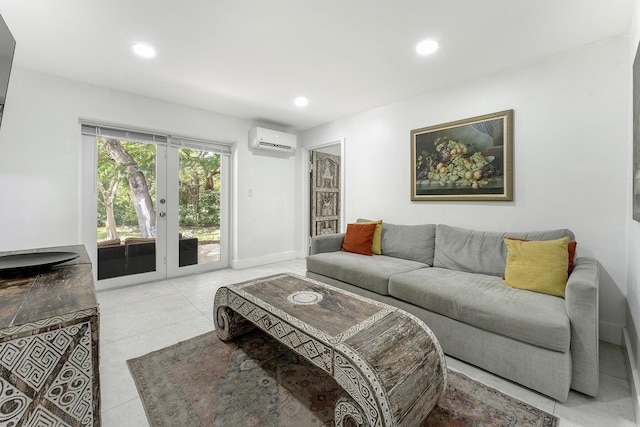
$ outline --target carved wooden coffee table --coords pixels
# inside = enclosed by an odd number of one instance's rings
[[[435,406],[446,385],[446,363],[441,347],[430,329],[417,317],[398,309],[307,278],[291,274],[283,274],[223,287],[216,292],[214,307],[216,330],[220,339],[226,341],[257,327],[331,375],[349,396],[339,399],[335,408],[335,425],[390,426],[417,426]]]

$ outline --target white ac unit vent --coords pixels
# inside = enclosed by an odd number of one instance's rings
[[[250,148],[255,149],[272,151],[284,153],[294,153],[297,146],[297,139],[296,135],[286,133],[259,127],[255,127],[251,129],[250,128],[249,137]]]

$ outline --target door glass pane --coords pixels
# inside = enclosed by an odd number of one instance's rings
[[[102,279],[156,271],[156,145],[105,137],[98,137],[97,142],[98,159],[97,180],[98,217],[97,222],[98,270],[98,279]]]
[[[178,177],[179,181],[178,195],[179,199],[179,245],[179,266],[184,267],[197,264],[203,264],[220,261],[220,191],[221,187],[220,174],[220,155],[208,151],[186,148],[180,148],[178,153],[179,163]]]

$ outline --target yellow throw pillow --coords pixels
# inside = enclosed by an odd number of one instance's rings
[[[566,285],[568,277],[568,253],[569,237],[556,240],[544,241],[523,241],[507,239],[504,240],[507,250],[505,273],[503,283],[512,287],[557,296],[564,298]]]
[[[376,226],[373,238],[372,249],[372,254],[381,255],[381,240],[382,224],[382,220],[377,220],[379,221],[374,221],[358,222],[358,224],[376,224]]]

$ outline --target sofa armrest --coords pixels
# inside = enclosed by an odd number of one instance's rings
[[[599,266],[597,261],[592,258],[581,257],[576,259],[575,266],[568,279],[565,294],[566,308],[571,324],[571,348],[573,372],[571,388],[594,397],[598,394],[599,378]]]
[[[311,242],[310,255],[313,255],[319,253],[340,251],[341,250],[345,233],[339,233],[335,234],[323,235],[312,237]]]

